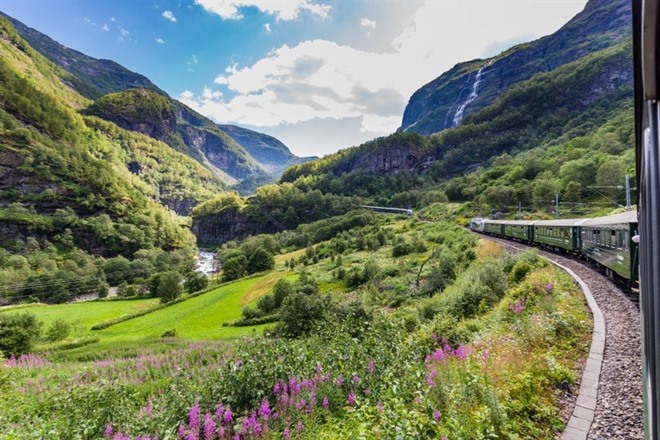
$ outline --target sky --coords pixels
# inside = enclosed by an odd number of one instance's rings
[[[110,59],[146,76],[167,93],[217,122],[238,125],[275,136],[283,142],[298,156],[320,156],[395,132],[400,125],[405,106],[414,92],[459,62],[494,56],[516,44],[533,40],[557,30],[584,7],[586,0],[429,0],[425,1],[361,0],[291,0],[281,1],[249,0],[169,0],[163,1],[123,0],[0,0],[0,10],[71,48],[97,58]]]

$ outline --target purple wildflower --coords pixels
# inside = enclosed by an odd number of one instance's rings
[[[195,405],[190,409],[189,414],[189,430],[197,432],[200,426],[201,420],[200,415],[201,417],[201,410],[199,404],[195,402]]]
[[[108,423],[104,431],[104,437],[112,437],[113,431],[112,424],[110,423]]]
[[[522,311],[522,303],[523,305],[522,299],[516,303],[516,307],[515,310],[517,314],[521,313]]]
[[[489,357],[489,351],[488,349],[484,349],[484,351],[482,353],[482,357],[483,361],[487,361]]]
[[[322,401],[322,407],[327,410],[329,407],[329,401],[327,397],[324,397]]]
[[[359,384],[359,376],[357,374],[353,374],[352,381],[353,385],[356,386]]]
[[[216,408],[215,414],[218,421],[222,419],[222,417],[224,409],[222,404],[218,404]]]
[[[354,406],[356,402],[354,393],[352,392],[351,392],[348,394],[347,401],[349,405],[350,406]]]
[[[368,364],[368,370],[369,374],[374,374],[375,370],[374,360],[373,359],[369,359]]]
[[[261,403],[259,410],[259,416],[266,420],[271,416],[272,412],[268,401],[264,399]]]
[[[508,307],[509,311],[513,312],[514,308],[514,304],[512,303],[510,303]]]
[[[467,348],[462,344],[460,344],[456,349],[453,354],[458,358],[462,360],[464,360],[467,358],[468,352]]]
[[[441,412],[439,410],[435,409],[433,412],[433,417],[435,421],[439,421],[441,417]]]
[[[184,438],[185,434],[185,428],[183,424],[180,424],[177,433],[177,438],[182,439]]]
[[[336,385],[338,386],[342,386],[344,382],[344,379],[342,375],[340,375],[336,380]]]
[[[297,430],[298,432],[302,432],[304,428],[303,422],[299,420],[297,424]]]
[[[230,407],[227,407],[224,412],[223,416],[223,420],[225,424],[230,424],[232,421],[232,413]]]
[[[380,416],[383,412],[383,404],[381,400],[379,400],[377,404],[377,412]]]
[[[273,393],[277,396],[281,393],[282,389],[280,382],[278,380],[273,387]]]
[[[215,431],[215,424],[210,413],[206,413],[205,416],[203,428],[204,438],[204,440],[213,440]]]
[[[291,438],[291,433],[289,429],[290,428],[285,428],[283,432],[282,433],[283,439],[288,440],[292,439]]]
[[[554,284],[551,282],[544,286],[546,291],[548,294],[552,293],[552,292],[554,288]]]
[[[437,343],[438,341],[438,336],[436,332],[435,331],[432,335],[432,338],[433,342]]]

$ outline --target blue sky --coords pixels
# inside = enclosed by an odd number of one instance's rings
[[[237,124],[276,136],[300,156],[325,154],[394,132],[400,124],[404,108],[413,92],[458,62],[495,55],[513,45],[552,33],[583,8],[587,0],[528,0],[332,1],[291,0],[285,1],[242,0],[131,1],[87,0],[1,0],[0,9],[65,45],[97,58],[111,59],[148,77],[166,92],[220,123]]]

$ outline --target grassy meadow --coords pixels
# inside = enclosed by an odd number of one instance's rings
[[[59,343],[38,345],[36,352],[0,363],[0,405],[8,409],[0,414],[0,438],[222,439],[226,438],[309,439],[358,438],[499,438],[522,439],[551,438],[564,428],[559,397],[573,386],[588,348],[591,322],[584,299],[570,278],[532,253],[509,255],[498,245],[475,236],[455,224],[376,215],[373,223],[299,249],[283,248],[276,257],[274,270],[223,284],[204,293],[94,332],[90,326],[159,305],[154,299],[102,301],[54,306],[28,306],[14,310],[32,312],[45,324],[60,319],[78,323],[86,330]],[[267,324],[238,327],[222,325],[248,317]],[[275,238],[251,238],[250,245]],[[80,335],[90,343],[75,345]],[[177,337],[160,337],[173,329]]]

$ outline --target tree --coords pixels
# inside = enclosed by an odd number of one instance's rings
[[[208,277],[204,274],[200,272],[193,271],[188,273],[185,281],[184,286],[187,291],[191,293],[203,290],[208,286]]]
[[[579,182],[575,181],[570,181],[566,186],[562,194],[563,201],[572,202],[578,202],[581,200],[582,190],[582,186]]]
[[[557,185],[551,173],[545,172],[534,180],[532,196],[535,206],[542,208],[547,207],[552,205],[558,190]]]
[[[310,332],[316,322],[322,320],[325,316],[329,308],[329,302],[327,297],[319,295],[309,295],[302,293],[295,293],[285,298],[280,309],[280,322],[278,329],[284,336],[293,338],[302,336]]]
[[[38,322],[34,314],[26,313],[20,314],[0,314],[0,352],[7,356],[11,355],[16,356],[27,353],[31,351],[34,343],[40,336],[41,332],[41,323]]]
[[[622,185],[623,177],[623,167],[622,163],[616,160],[612,160],[602,164],[598,169],[596,177],[596,182],[598,186],[607,187],[612,187],[610,188],[604,188],[600,191],[611,196],[609,197],[615,197],[621,191],[615,187]]]
[[[236,255],[229,258],[225,259],[222,265],[223,277],[223,281],[229,281],[240,278],[246,275],[247,271],[248,261],[244,255],[240,254],[241,255]]]
[[[265,271],[270,270],[274,267],[274,258],[272,254],[262,247],[259,247],[251,254],[249,259],[247,268],[249,273],[253,273]]]
[[[159,296],[161,303],[165,303],[173,301],[182,293],[183,289],[181,284],[182,278],[179,272],[171,271],[155,274],[150,280],[150,292],[154,295]]]
[[[49,326],[46,332],[46,340],[49,342],[54,342],[59,341],[65,339],[69,335],[71,330],[71,326],[67,322],[62,319],[58,319]]]

